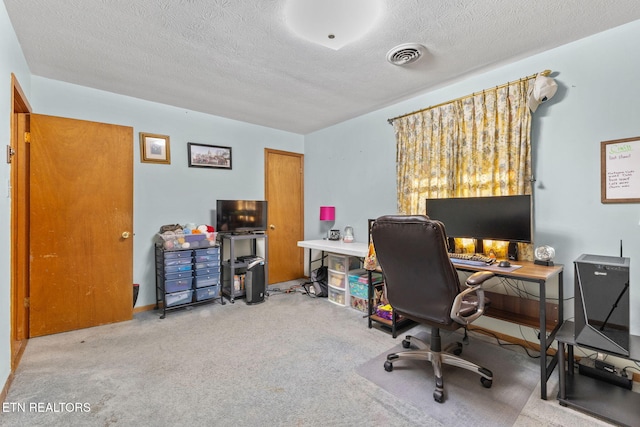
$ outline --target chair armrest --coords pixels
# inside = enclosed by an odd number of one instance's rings
[[[486,271],[475,273],[466,280],[467,289],[458,294],[454,300],[450,315],[453,320],[465,326],[471,323],[484,314],[485,305],[484,290],[482,286],[485,281],[494,276],[494,273]],[[474,313],[468,316],[461,316],[461,310],[465,296],[471,293],[475,293],[477,298],[478,304]]]

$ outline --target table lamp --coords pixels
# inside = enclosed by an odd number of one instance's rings
[[[335,207],[333,206],[321,206],[320,209],[320,221],[327,222],[331,221],[335,221]],[[331,227],[331,223],[328,227],[326,234],[325,239],[328,239],[329,235],[329,230]]]

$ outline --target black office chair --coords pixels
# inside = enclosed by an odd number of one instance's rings
[[[432,363],[436,382],[436,388],[433,395],[435,400],[441,403],[444,399],[442,364],[457,366],[479,374],[482,385],[487,388],[491,387],[493,378],[492,371],[461,358],[462,343],[455,343],[442,350],[440,329],[453,330],[466,326],[482,315],[488,303],[481,285],[492,276],[492,272],[479,272],[472,275],[466,280],[466,289],[462,290],[457,273],[447,255],[447,241],[444,225],[423,215],[413,216],[391,215],[378,218],[372,226],[372,235],[377,257],[385,278],[388,299],[396,315],[400,315],[431,327],[430,345],[412,336],[407,336],[402,343],[404,348],[414,346],[418,349],[389,354],[384,366],[391,373],[395,361],[406,359],[424,360]]]

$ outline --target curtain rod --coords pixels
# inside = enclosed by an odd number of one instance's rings
[[[474,92],[474,93],[460,97],[425,108],[415,111],[398,116],[387,120],[389,124],[393,124],[395,120],[426,111],[430,109],[468,98],[478,95],[484,92],[484,90],[482,91]],[[544,71],[525,77],[512,81],[503,84],[495,87],[496,89],[505,87],[514,83],[520,82],[534,78],[539,74],[546,76],[550,75],[552,71],[550,70],[544,70]]]

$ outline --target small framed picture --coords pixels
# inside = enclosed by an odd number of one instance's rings
[[[194,143],[188,143],[189,167],[215,168],[228,169],[232,169],[232,164],[231,147],[207,145]]]
[[[147,163],[170,164],[170,143],[169,136],[140,132],[140,144],[141,162]]]

